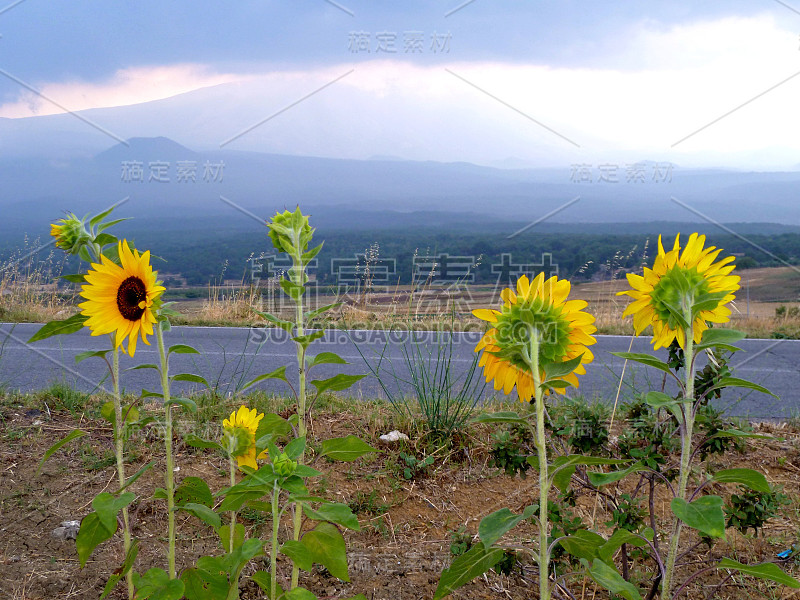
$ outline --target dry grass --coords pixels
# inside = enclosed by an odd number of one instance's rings
[[[500,304],[499,291],[492,286],[476,285],[436,286],[429,280],[378,291],[367,278],[367,284],[356,294],[342,298],[321,295],[313,300],[309,309],[343,300],[342,306],[329,313],[326,319],[312,324],[335,328],[362,329],[438,330],[483,331],[486,324],[471,316],[472,309]],[[50,251],[42,259],[36,251],[38,240],[26,241],[25,245],[0,265],[0,320],[18,322],[41,322],[69,316],[75,310],[76,290],[69,291],[54,284],[64,264],[57,261],[58,252]],[[732,307],[733,312],[731,326],[746,332],[749,337],[800,339],[800,271],[790,267],[752,269],[741,271],[742,287]],[[252,326],[261,322],[255,311],[260,309],[292,320],[294,308],[277,287],[273,279],[263,287],[246,286],[243,281],[235,285],[209,285],[205,301],[180,301],[177,309],[186,316],[176,324],[218,326]],[[610,280],[574,284],[571,296],[588,301],[587,311],[595,315],[599,334],[631,335],[634,331],[630,320],[620,318],[630,298],[616,295],[627,287],[622,271],[609,266]],[[782,305],[787,308],[780,316],[775,313]]]
[[[48,251],[38,251],[41,245],[38,239],[30,240],[26,237],[22,248],[18,249],[0,265],[0,320],[18,322],[41,322],[70,316],[74,312],[75,292],[58,286],[58,278],[62,273],[64,262],[57,259],[63,254],[52,249]]]

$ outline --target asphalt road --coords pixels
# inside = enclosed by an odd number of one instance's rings
[[[189,372],[201,375],[223,395],[235,395],[244,382],[284,365],[292,365],[296,359],[294,345],[284,331],[238,328],[176,327],[165,335],[167,345],[188,344],[200,351],[200,355],[172,354],[170,361],[170,374]],[[26,342],[40,328],[38,324],[0,324],[0,388],[29,392],[48,388],[52,383],[61,381],[84,391],[111,388],[104,360],[91,358],[76,366],[74,358],[81,351],[107,349],[108,337],[91,337],[87,329],[69,336],[58,336],[32,344]],[[727,389],[717,404],[728,409],[729,414],[757,419],[775,419],[800,415],[800,340],[744,340],[732,361],[734,375],[762,384],[772,390],[780,399],[747,390]],[[358,348],[375,368],[380,354],[384,354],[382,369],[389,389],[408,388],[392,379],[392,368],[400,379],[409,378],[403,354],[418,349],[425,353],[436,347],[436,333],[425,332],[403,333],[360,331],[332,331],[312,345],[310,352],[314,354],[325,351],[336,352],[351,364],[345,365],[318,365],[310,375],[316,380],[342,373],[369,373]],[[588,398],[613,402],[619,388],[621,402],[639,392],[661,388],[662,373],[615,357],[610,352],[628,350],[632,338],[621,336],[599,336],[593,349],[595,360],[581,379],[579,392]],[[479,333],[462,333],[454,335],[451,367],[455,377],[461,377],[470,366]],[[121,379],[124,390],[138,393],[143,389],[160,391],[157,372],[149,369],[124,370]],[[121,369],[128,369],[139,364],[159,362],[154,335],[151,347],[139,343],[135,359],[122,354]],[[349,392],[356,397],[386,397],[375,377],[366,377]],[[257,387],[275,393],[287,393],[285,382],[271,381]],[[635,338],[632,345],[632,351],[650,352],[649,338]],[[188,392],[199,385],[175,382],[174,393]],[[489,385],[483,393],[488,400],[496,393]]]

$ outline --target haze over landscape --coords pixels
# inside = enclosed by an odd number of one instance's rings
[[[799,227],[800,137],[796,118],[799,13],[784,3],[736,1],[710,7],[689,3],[621,2],[602,7],[584,2],[544,2],[532,7],[510,2],[407,2],[401,7],[362,2],[338,3],[320,0],[297,3],[259,2],[221,8],[207,4],[145,2],[96,13],[86,1],[55,5],[19,1],[0,10],[0,248],[13,248],[25,235],[46,236],[46,223],[68,210],[84,214],[127,199],[117,212],[144,222],[157,215],[177,217],[200,233],[211,222],[234,231],[254,228],[249,216],[265,217],[298,203],[336,229],[493,223],[510,235],[515,225],[575,224],[667,221],[712,224],[773,223],[783,233]]]

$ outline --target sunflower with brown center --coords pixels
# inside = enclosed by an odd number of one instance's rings
[[[154,303],[165,290],[156,279],[157,273],[151,268],[149,250],[142,254],[130,247],[124,239],[118,243],[119,265],[103,255],[100,264],[94,263],[86,275],[81,295],[87,300],[79,305],[87,319],[84,325],[91,329],[91,335],[96,336],[114,333],[115,347],[119,348],[128,337],[127,351],[130,356],[134,356],[139,336],[148,345],[147,335],[153,335],[156,318],[153,313]]]
[[[529,401],[534,395],[534,380],[531,369],[531,341],[535,343],[540,373],[537,379],[544,382],[548,364],[563,363],[582,357],[574,370],[563,376],[551,378],[563,380],[578,387],[577,375],[585,374],[584,365],[593,361],[593,356],[587,347],[597,341],[590,335],[595,332],[594,316],[581,310],[588,305],[584,300],[567,300],[571,287],[570,282],[554,276],[545,281],[543,272],[531,281],[524,275],[517,280],[516,292],[510,288],[503,290],[501,297],[504,302],[501,310],[480,309],[473,311],[473,316],[493,324],[475,348],[476,353],[483,350],[479,365],[483,367],[486,381],[494,380],[494,387],[508,395],[516,387],[520,401]],[[563,388],[555,388],[560,393],[564,393]]]

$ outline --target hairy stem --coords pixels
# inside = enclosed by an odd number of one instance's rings
[[[530,360],[529,364],[534,384],[534,392],[536,416],[536,434],[535,445],[538,454],[539,470],[539,543],[538,556],[540,600],[550,600],[549,577],[548,511],[549,474],[546,448],[545,425],[545,411],[543,393],[540,387],[541,381],[539,367],[539,332],[534,328],[530,328]]]
[[[236,511],[232,510],[230,513],[230,521],[229,544],[229,552],[233,552],[234,548],[236,519]],[[229,453],[229,461],[230,483],[231,487],[236,486],[236,477],[235,479],[236,468],[233,455]]]
[[[306,380],[305,347],[297,342],[298,380],[298,437],[303,437],[307,434],[306,423]],[[293,255],[293,267],[290,271],[292,282],[298,285],[304,285],[304,278],[305,266],[303,265],[299,237],[295,241],[296,254]],[[296,308],[295,323],[297,336],[305,335],[303,296],[301,294],[295,301]],[[298,541],[300,537],[302,522],[302,503],[298,502],[294,505],[293,530],[293,540]],[[290,590],[296,589],[299,579],[299,568],[293,564]],[[304,450],[297,459],[298,466],[304,463]]]
[[[168,522],[168,572],[171,579],[176,578],[175,551],[174,479],[174,470],[172,448],[173,425],[172,420],[172,407],[170,403],[170,388],[169,383],[168,360],[164,344],[162,322],[159,322],[156,327],[160,364],[161,383],[165,409],[165,445],[166,461],[165,484],[167,496]]]
[[[115,342],[112,334],[112,373],[113,397],[115,416],[114,439],[117,470],[120,487],[124,486],[125,482],[124,459],[124,426],[122,410],[119,377],[119,351],[115,346]],[[122,511],[123,523],[123,543],[125,558],[127,556],[131,546],[131,539],[129,515],[127,507],[123,507]],[[126,579],[128,591],[128,598],[132,600],[134,596],[133,571],[131,567],[126,574]]]
[[[685,333],[686,338],[684,354],[685,387],[684,420],[681,426],[681,459],[679,475],[679,483],[675,498],[686,500],[686,491],[691,467],[690,463],[692,454],[692,437],[694,421],[694,378],[693,374],[694,356],[694,347],[692,324],[691,319],[687,319],[689,326]],[[678,551],[682,522],[675,516],[673,520],[672,536],[670,542],[662,591],[663,600],[670,598],[670,593]]]
[[[277,600],[277,565],[278,537],[280,521],[280,514],[278,501],[279,499],[280,489],[276,481],[273,485],[272,510],[272,534],[270,558],[270,600]]]

